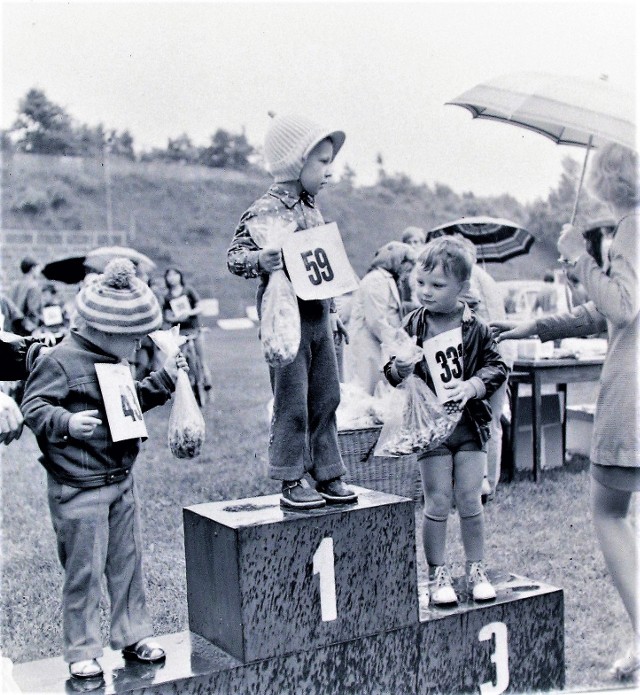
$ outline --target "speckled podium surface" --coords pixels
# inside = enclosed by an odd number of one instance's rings
[[[516,575],[491,576],[498,595],[495,601],[477,605],[467,597],[462,578],[455,579],[461,602],[452,608],[429,607],[426,588],[416,583],[413,501],[359,488],[359,504],[302,513],[282,512],[278,495],[189,507],[184,510],[190,631],[157,637],[168,653],[164,665],[146,666],[124,662],[119,652],[106,649],[101,661],[105,678],[86,682],[70,679],[67,666],[60,657],[14,665],[13,677],[24,693],[192,693],[211,695],[393,695],[479,692],[483,695],[561,690],[564,685],[564,607],[562,589]],[[213,630],[216,643],[193,631]],[[220,641],[237,651],[234,656]]]
[[[360,497],[353,505],[332,505],[305,512],[284,511],[279,505],[280,495],[192,506],[184,509],[185,554],[190,628],[245,663],[353,639],[418,623],[415,541],[415,505],[411,500],[354,486]]]

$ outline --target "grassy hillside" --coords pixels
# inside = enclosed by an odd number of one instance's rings
[[[191,284],[204,296],[215,296],[220,300],[221,316],[243,315],[245,306],[253,302],[256,283],[232,276],[225,267],[226,251],[239,217],[246,208],[270,184],[266,176],[175,164],[136,163],[116,159],[109,162],[108,173],[98,160],[27,155],[15,155],[4,160],[2,166],[2,226],[6,229],[107,229],[107,178],[110,182],[113,229],[130,231],[129,243],[154,258],[161,273],[169,264],[182,268]],[[340,184],[320,194],[319,203],[326,220],[337,221],[353,266],[361,276],[365,271],[376,249],[384,243],[398,237],[404,227],[413,224],[428,228],[459,216],[449,202],[392,193],[378,188],[352,189]],[[555,250],[536,243],[530,255],[502,264],[491,264],[486,267],[497,279],[540,278],[545,268],[555,262]]]

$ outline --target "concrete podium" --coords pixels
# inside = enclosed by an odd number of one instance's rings
[[[67,665],[59,658],[14,665],[14,679],[24,692],[173,693],[267,695],[392,695],[478,693],[482,695],[558,690],[564,686],[563,590],[527,578],[508,574],[491,577],[498,594],[495,602],[474,604],[464,591],[462,577],[456,580],[460,604],[448,610],[428,605],[426,587],[417,585],[413,501],[357,487],[358,504],[301,513],[283,512],[278,495],[192,506],[184,510],[190,631],[157,637],[168,652],[165,665],[143,666],[124,662],[120,654],[107,649],[101,661],[106,674],[101,682],[79,682],[69,678]]]

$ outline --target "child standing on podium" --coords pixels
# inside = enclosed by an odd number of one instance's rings
[[[353,503],[358,497],[341,479],[346,472],[339,450],[335,412],[340,401],[339,373],[333,334],[346,334],[337,313],[334,300],[298,300],[301,330],[301,338],[296,358],[290,364],[269,367],[274,400],[269,442],[269,473],[271,478],[282,481],[282,507],[294,509],[314,509],[329,503]],[[284,268],[281,250],[276,248],[260,248],[251,235],[251,224],[273,218],[295,226],[297,231],[323,225],[324,221],[314,198],[330,179],[332,162],[344,143],[345,132],[329,130],[300,115],[274,116],[265,138],[264,151],[267,167],[274,179],[273,184],[242,216],[227,254],[227,266],[232,273],[248,278],[260,277],[256,305],[260,316],[262,299],[271,273]],[[315,482],[315,489],[302,485],[304,473],[310,473]]]
[[[429,341],[439,336],[441,342],[449,333],[452,342],[442,353],[446,363],[438,361],[448,376],[443,385],[448,403],[453,403],[462,413],[460,421],[447,440],[436,448],[418,456],[424,494],[423,543],[429,570],[430,601],[435,604],[450,604],[458,601],[445,560],[447,521],[454,496],[460,518],[461,534],[466,557],[467,587],[474,601],[492,600],[497,595],[484,570],[484,520],[481,492],[486,459],[486,444],[490,436],[491,408],[487,400],[507,378],[508,370],[498,351],[489,327],[476,316],[460,298],[468,289],[474,258],[467,245],[455,237],[441,237],[429,243],[419,257],[416,266],[416,290],[421,306],[406,317],[402,325],[410,336],[416,336],[418,347],[428,348]],[[383,368],[390,384],[397,386],[414,371],[414,364],[394,357]],[[415,367],[415,374],[436,391],[437,374],[431,372],[424,357]]]

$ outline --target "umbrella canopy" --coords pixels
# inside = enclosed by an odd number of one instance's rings
[[[458,233],[473,243],[475,247],[478,261],[489,262],[503,262],[515,257],[528,253],[535,240],[534,236],[519,224],[503,218],[496,218],[485,216],[465,217],[442,224],[429,230],[427,239],[434,238],[443,234],[451,234]]]
[[[585,146],[597,146],[605,141],[612,141],[632,149],[636,149],[636,138],[634,102],[632,95],[616,89],[603,80],[591,81],[575,77],[551,75],[539,73],[518,73],[501,76],[477,85],[447,103],[467,108],[475,118],[503,121],[535,131],[551,139],[558,144]]]
[[[494,120],[515,125],[537,132],[560,144],[583,146],[587,148],[574,206],[571,222],[574,221],[590,148],[610,141],[636,150],[635,103],[632,95],[611,86],[604,80],[592,81],[574,77],[527,72],[504,75],[477,85],[447,103],[465,108],[470,111],[474,118]]]
[[[150,272],[156,268],[156,264],[147,256],[130,247],[116,246],[110,246],[108,247],[103,247],[90,251],[85,258],[85,266],[89,269],[94,270],[99,272],[103,271],[108,262],[117,257],[124,257],[130,259],[137,267],[146,272]]]
[[[68,257],[56,260],[44,265],[41,272],[44,277],[50,280],[62,282],[68,284],[74,284],[82,282],[86,274],[85,261],[85,256]]]

